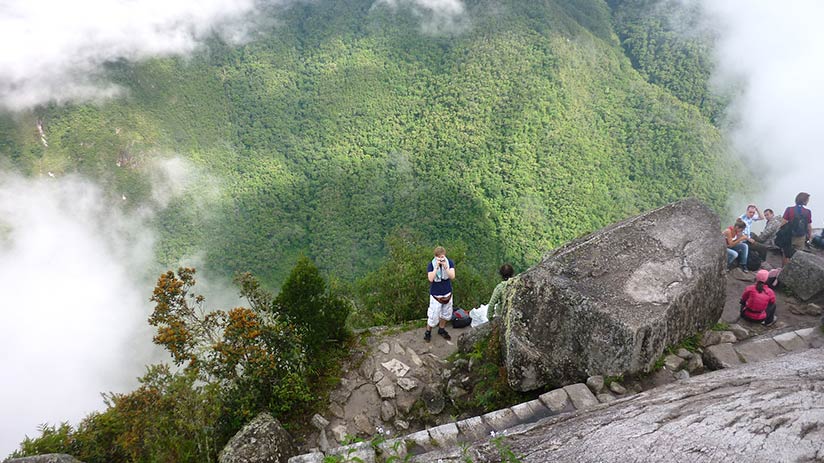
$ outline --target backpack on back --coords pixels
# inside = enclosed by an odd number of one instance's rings
[[[802,209],[801,206],[796,206],[793,212],[793,216],[790,222],[791,224],[792,235],[796,237],[806,236],[807,232],[807,221]]]

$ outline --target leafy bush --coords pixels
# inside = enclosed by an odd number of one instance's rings
[[[388,256],[380,267],[359,280],[357,284],[357,292],[367,311],[373,314],[375,324],[392,324],[426,317],[426,313],[429,302],[429,282],[426,275],[427,264],[433,257],[433,247],[423,245],[409,232],[402,231],[394,233],[387,238]],[[461,241],[457,243],[447,243],[447,256],[455,262],[456,276],[453,286],[455,306],[469,309],[486,302],[494,285],[494,279],[482,277],[468,261],[466,247]]]
[[[288,315],[301,330],[309,361],[316,367],[324,366],[325,352],[337,349],[347,337],[346,320],[352,308],[349,301],[331,292],[327,287],[326,281],[320,274],[319,270],[309,258],[302,256],[297,262],[273,303],[273,311]]]

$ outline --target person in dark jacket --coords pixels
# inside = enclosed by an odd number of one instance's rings
[[[770,273],[766,270],[759,270],[756,275],[756,284],[747,287],[741,297],[740,303],[741,307],[740,316],[751,321],[761,323],[767,326],[774,324],[777,319],[775,315],[776,305],[776,299],[775,294],[771,288],[766,284]]]

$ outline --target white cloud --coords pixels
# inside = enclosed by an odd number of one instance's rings
[[[145,326],[148,315],[150,287],[146,272],[150,267],[153,237],[146,227],[144,213],[124,214],[107,204],[101,191],[95,186],[76,177],[30,180],[3,173],[0,177],[0,292],[2,296],[0,334],[0,367],[4,379],[0,388],[0,455],[8,455],[26,434],[34,437],[37,423],[75,420],[102,406],[101,391],[128,391],[150,357],[151,337]]]
[[[701,4],[718,29],[717,58],[718,72],[716,78],[722,82],[735,82],[741,85],[741,93],[732,106],[730,117],[734,124],[729,134],[735,149],[761,169],[748,181],[758,192],[755,197],[732,200],[739,214],[748,202],[755,201],[761,208],[770,207],[780,214],[785,206],[791,205],[796,194],[801,191],[811,192],[810,208],[824,213],[824,196],[824,162],[821,151],[824,146],[824,131],[820,128],[824,117],[824,65],[824,30],[819,26],[824,19],[824,3],[817,0],[798,0],[790,2],[731,0],[702,0]],[[814,226],[821,226],[821,215],[814,214]]]
[[[148,57],[188,53],[195,49],[203,39],[216,32],[225,37],[236,39],[245,36],[247,20],[256,7],[256,0],[82,0],[66,2],[52,1],[9,0],[0,2],[0,43],[5,44],[0,60],[0,107],[17,110],[52,101],[93,100],[110,97],[118,93],[119,89],[101,78],[101,64],[121,59],[138,60]]]
[[[460,0],[376,0],[372,6],[385,5],[394,10],[402,7],[409,8],[413,14],[421,20],[421,28],[424,33],[431,34],[456,33],[462,31],[467,27],[464,2]]]
[[[190,206],[206,212],[220,197],[219,182],[175,157],[151,165],[147,173],[153,181],[154,209],[124,210],[120,198],[113,198],[92,182],[75,175],[27,179],[14,174],[0,173],[0,369],[4,381],[0,382],[0,459],[14,450],[25,435],[38,436],[37,425],[46,422],[54,424],[67,420],[76,425],[87,413],[104,408],[100,392],[127,392],[133,389],[146,364],[165,360],[165,355],[151,342],[152,330],[147,321],[152,309],[149,298],[159,273],[166,270],[154,261],[155,232],[150,227],[157,211],[173,198],[197,196]],[[199,255],[183,258],[181,263],[199,268],[196,291],[207,296],[208,308],[226,308],[242,305],[236,288],[223,280],[205,278]]]

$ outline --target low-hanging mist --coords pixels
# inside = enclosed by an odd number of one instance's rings
[[[145,323],[149,308],[147,270],[152,260],[151,252],[153,239],[142,213],[126,214],[108,204],[100,187],[76,177],[27,179],[5,173],[0,180],[0,292],[3,296],[0,341],[0,364],[4,378],[0,400],[0,454],[7,455],[22,440],[23,434],[36,435],[36,425],[47,422],[75,421],[102,406],[101,391],[129,391],[150,356],[151,339]]]
[[[729,112],[730,127],[729,132],[730,140],[737,152],[749,161],[755,172],[748,182],[754,193],[753,197],[732,199],[733,212],[742,213],[746,204],[754,201],[763,209],[770,206],[780,215],[786,206],[791,205],[796,194],[802,190],[811,193],[810,207],[815,211],[817,204],[824,204],[824,189],[821,182],[824,166],[820,153],[824,138],[820,123],[824,118],[824,90],[820,83],[824,78],[824,30],[819,26],[824,14],[824,4],[814,0],[800,0],[793,3],[733,0],[723,2],[702,0],[701,4],[717,34],[716,58],[717,64],[715,79],[727,88],[733,81],[739,90]]]
[[[131,391],[148,363],[166,360],[164,355],[151,342],[152,331],[146,321],[152,309],[149,299],[158,274],[167,268],[156,262],[153,218],[171,201],[187,196],[190,206],[204,214],[219,198],[219,181],[199,172],[179,157],[154,162],[147,172],[152,181],[153,201],[143,208],[126,208],[127,199],[107,193],[99,184],[79,176],[26,178],[8,173],[0,175],[0,294],[4,294],[0,310],[4,321],[0,328],[0,366],[4,379],[0,397],[0,456],[12,452],[25,435],[36,436],[38,424],[68,421],[73,425],[92,411],[104,408],[101,393]],[[197,292],[206,295],[209,309],[239,306],[238,291],[226,281],[198,274]],[[200,251],[182,261],[181,265],[201,267]]]

